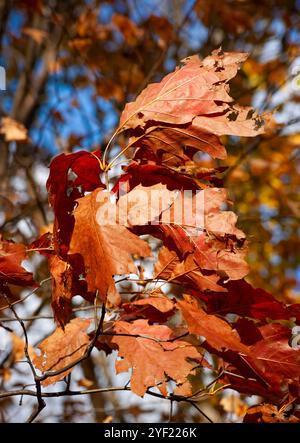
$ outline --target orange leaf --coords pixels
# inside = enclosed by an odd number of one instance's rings
[[[101,210],[103,206],[107,204],[109,211],[110,205],[104,193],[98,189],[82,198],[78,200],[78,207],[74,210],[75,224],[69,251],[70,254],[81,254],[84,260],[88,290],[93,291],[98,290],[103,301],[109,295],[111,303],[119,304],[119,296],[113,279],[113,275],[136,273],[137,271],[132,259],[131,255],[136,254],[144,257],[150,255],[150,249],[147,243],[131,232],[123,226],[115,224],[98,224],[97,219],[97,211]]]
[[[41,342],[37,348],[41,350],[41,355],[35,357],[33,361],[36,368],[42,372],[49,371],[56,371],[61,369],[75,361],[83,355],[89,342],[89,338],[85,331],[86,331],[91,321],[87,319],[76,318],[66,325],[65,329],[58,327],[53,334]],[[45,386],[55,383],[61,380],[71,372],[73,368],[70,368],[62,373],[45,379],[42,383]]]
[[[202,308],[186,301],[178,301],[177,305],[180,309],[187,324],[190,332],[197,335],[204,336],[209,344],[216,349],[221,351],[225,349],[228,349],[245,354],[249,354],[250,350],[246,345],[242,344],[240,337],[236,330],[232,329],[229,323],[214,315],[206,314]]]
[[[115,322],[114,332],[121,334],[140,335],[144,337],[115,336],[111,339],[111,343],[117,345],[119,350],[118,353],[124,359],[116,361],[116,368],[118,373],[132,369],[131,388],[138,395],[143,396],[148,388],[154,386],[160,386],[161,392],[166,393],[165,386],[168,376],[178,384],[183,383],[195,365],[186,359],[191,359],[202,360],[202,356],[195,346],[183,339],[176,340],[172,342],[166,342],[174,337],[174,331],[167,326],[163,325],[149,325],[146,320],[137,320],[131,323],[121,321]]]

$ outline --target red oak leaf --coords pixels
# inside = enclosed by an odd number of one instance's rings
[[[42,372],[49,371],[58,371],[71,364],[84,355],[84,353],[89,342],[89,336],[85,333],[91,321],[87,319],[76,318],[66,325],[65,329],[58,328],[47,338],[39,344],[38,348],[41,352],[41,355],[36,355],[33,361],[34,365]],[[45,386],[55,383],[61,380],[72,371],[72,367],[61,373],[45,379],[42,383]]]
[[[178,384],[182,384],[193,369],[195,365],[191,360],[201,361],[203,357],[199,350],[191,343],[186,339],[175,339],[174,331],[170,327],[163,325],[149,325],[146,320],[137,320],[131,323],[120,321],[116,322],[113,329],[115,333],[120,335],[113,336],[110,340],[111,344],[118,347],[118,354],[123,360],[117,360],[116,365],[117,374],[132,369],[131,386],[132,391],[138,395],[143,396],[149,387],[158,386],[163,394],[167,396],[166,383],[169,378],[173,380]]]
[[[27,286],[37,286],[37,285],[33,278],[33,273],[26,271],[22,265],[22,262],[27,259],[26,251],[26,247],[22,244],[18,244],[11,241],[4,240],[0,233],[0,284],[3,285],[11,284],[24,287]]]
[[[210,294],[201,293],[196,291],[192,293],[205,301],[208,313],[218,314],[223,316],[230,313],[236,314],[260,320],[264,320],[268,318],[274,320],[288,320],[294,317],[299,323],[300,319],[300,304],[287,305],[277,300],[273,295],[262,289],[258,288],[254,288],[244,280],[229,281],[228,284],[224,285],[228,292],[225,294],[211,292]]]
[[[47,183],[47,188],[49,195],[49,201],[54,211],[55,216],[54,227],[54,236],[53,240],[55,252],[64,257],[68,250],[70,239],[74,224],[74,219],[72,215],[76,200],[88,192],[100,187],[104,187],[100,179],[101,168],[99,163],[100,151],[90,152],[84,151],[80,151],[75,153],[59,155],[52,160],[50,167],[50,174]]]
[[[152,322],[165,323],[175,312],[175,306],[174,302],[167,297],[160,291],[156,291],[150,295],[152,296],[129,302],[131,303],[123,303],[122,307],[126,313],[122,318],[122,320],[128,320],[128,318],[143,318],[147,319]]]
[[[144,127],[149,120],[173,124],[183,124],[191,122],[196,115],[211,115],[223,111],[232,100],[228,93],[227,81],[236,75],[240,63],[246,59],[246,54],[233,53],[229,56],[220,51],[214,53],[210,58],[202,61],[196,56],[189,57],[182,61],[182,67],[176,69],[175,72],[168,74],[160,83],[150,84],[138,97],[135,102],[127,104],[121,116],[119,129],[126,129],[140,127]],[[216,63],[211,63],[211,57],[214,57]]]
[[[150,249],[147,243],[120,224],[101,224],[97,218],[103,206],[111,207],[113,212],[115,209],[114,205],[109,203],[107,195],[103,191],[98,189],[78,200],[78,205],[74,212],[75,224],[71,240],[69,252],[70,256],[79,254],[83,258],[88,291],[94,292],[98,290],[102,299],[105,300],[107,295],[110,297],[110,301],[115,304],[120,304],[120,299],[113,278],[114,275],[136,273],[137,271],[132,259],[132,255],[136,254],[143,257],[150,255]]]
[[[207,314],[200,306],[186,301],[179,301],[177,305],[181,311],[184,318],[187,323],[189,331],[193,334],[204,336],[209,344],[216,349],[221,351],[225,349],[229,349],[246,355],[250,353],[250,349],[242,343],[238,332],[234,329],[224,320],[216,316]]]

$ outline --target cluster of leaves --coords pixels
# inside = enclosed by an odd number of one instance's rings
[[[194,382],[199,373],[211,373],[219,390],[230,388],[244,394],[261,396],[265,403],[246,415],[245,421],[266,421],[275,415],[278,421],[298,421],[300,358],[299,350],[291,347],[292,327],[300,323],[300,307],[295,304],[285,305],[263,290],[254,288],[243,279],[249,271],[245,258],[247,243],[244,233],[236,227],[237,216],[231,211],[225,209],[230,203],[219,176],[220,168],[203,169],[201,153],[220,159],[226,158],[226,151],[219,137],[225,135],[253,137],[264,132],[266,117],[259,116],[252,108],[233,103],[228,84],[247,57],[245,53],[229,53],[217,50],[202,60],[195,56],[184,59],[179,67],[160,82],[151,84],[144,89],[134,102],[127,104],[121,115],[119,126],[104,151],[82,151],[57,156],[52,160],[47,186],[50,204],[54,212],[54,227],[27,247],[27,252],[42,254],[47,259],[52,280],[52,306],[57,325],[55,332],[39,345],[40,352],[32,361],[42,375],[36,377],[38,389],[61,380],[96,347],[108,354],[117,350],[116,373],[131,371],[130,389],[141,397],[156,387],[163,397],[178,400],[196,398],[199,393]],[[32,276],[20,266],[25,254],[25,246],[1,240],[0,271],[1,292],[11,307],[10,285],[35,286]],[[118,224],[102,225],[97,222],[97,215],[104,205],[109,183],[108,174],[122,154],[127,155],[129,162],[114,187],[118,208],[123,198],[128,200],[126,219]],[[183,196],[185,191],[193,191],[193,200],[200,194],[205,206],[201,226],[196,212],[180,223],[173,219],[175,200]],[[150,194],[154,190],[164,190],[166,199],[155,215],[156,224],[149,216],[147,202],[138,202],[138,211],[144,215],[136,221],[135,192],[142,191]],[[72,300],[78,294],[90,303],[102,306],[102,314],[92,332],[90,318],[73,317]],[[151,278],[145,278],[142,260],[152,255],[148,235],[162,242]],[[124,133],[130,139],[118,155],[108,162],[107,153],[114,139]],[[115,192],[121,184],[126,186],[126,194],[119,195]],[[174,293],[163,291],[167,284],[174,288]],[[132,281],[139,290],[132,291]]]

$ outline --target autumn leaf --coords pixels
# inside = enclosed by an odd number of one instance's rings
[[[47,338],[38,345],[41,355],[36,355],[33,361],[35,367],[41,371],[42,373],[48,371],[57,371],[76,361],[79,358],[83,356],[89,341],[89,337],[85,331],[86,331],[91,321],[87,319],[76,318],[66,325],[64,330],[59,327]],[[47,378],[41,383],[45,386],[56,383],[64,378],[71,372],[73,368],[70,368],[60,374]]]
[[[194,359],[201,360],[203,357],[196,347],[183,339],[168,341],[175,338],[174,331],[167,326],[163,325],[149,325],[146,320],[137,320],[131,323],[120,321],[116,322],[113,329],[116,334],[126,334],[126,336],[117,335],[111,338],[110,342],[118,348],[118,354],[123,360],[116,360],[116,367],[117,373],[124,372],[132,368],[131,387],[132,391],[138,395],[143,396],[149,387],[158,386],[166,394],[166,383],[169,377],[178,384],[182,384],[193,368],[194,364],[186,359]],[[143,337],[130,337],[130,335],[140,335]]]
[[[204,291],[208,290],[211,291],[222,291],[226,292],[226,289],[219,284],[220,277],[214,273],[208,273],[202,272],[200,266],[196,263],[192,254],[189,254],[184,260],[180,260],[175,251],[170,251],[168,248],[164,247],[160,250],[157,263],[155,265],[156,278],[162,278],[169,282],[177,282],[183,284],[188,288],[198,289]]]
[[[265,132],[265,128],[264,127],[265,123],[264,119],[254,112],[253,108],[247,107],[243,108],[237,105],[235,105],[224,110],[222,114],[212,117],[203,115],[195,117],[193,124],[211,133],[219,136],[222,135],[231,135],[249,137],[256,136]]]
[[[197,179],[198,178],[188,174],[184,175],[167,167],[155,164],[140,164],[133,160],[125,169],[125,173],[121,176],[112,190],[112,192],[116,192],[122,187],[128,185],[130,191],[139,185],[146,187],[156,186],[157,184],[166,185],[168,190],[177,190],[181,189],[194,190],[201,188],[200,183]]]
[[[216,349],[221,351],[225,349],[228,349],[248,355],[250,351],[248,347],[242,343],[237,331],[231,328],[230,324],[224,320],[214,315],[207,314],[201,307],[186,301],[178,301],[177,305],[181,311],[184,318],[187,323],[190,332],[197,335],[204,336],[209,344]]]
[[[25,340],[20,337],[14,333],[10,333],[11,343],[12,347],[11,351],[11,355],[12,361],[13,363],[21,361],[25,356],[25,344],[26,344]],[[33,347],[29,345],[27,348],[28,353],[31,359],[35,357],[35,351]]]
[[[38,45],[42,44],[45,39],[47,38],[48,34],[48,33],[43,30],[37,28],[29,27],[25,27],[22,29],[22,33],[32,38]]]
[[[22,262],[27,259],[26,251],[26,247],[22,244],[18,244],[11,241],[4,240],[0,234],[0,284],[11,284],[24,287],[29,286],[37,286],[36,282],[33,279],[33,273],[26,271],[22,265]]]
[[[74,295],[72,289],[72,283],[73,275],[71,265],[65,261],[61,259],[56,255],[50,255],[48,259],[49,268],[52,276],[52,306],[55,318],[60,324],[62,327],[68,321],[71,315],[72,311],[71,300]]]
[[[166,297],[161,296],[158,295],[154,297],[154,296],[138,300],[131,302],[131,305],[138,306],[143,306],[148,305],[153,307],[161,312],[165,313],[170,311],[174,309],[174,304],[171,300]]]
[[[11,338],[12,348],[11,352],[13,361],[14,362],[20,361],[24,356],[25,352],[24,354],[25,343],[24,340],[15,334],[11,332],[10,336]]]
[[[275,323],[271,324],[267,324],[258,328],[262,338],[251,345],[251,356],[248,360],[259,370],[261,375],[271,384],[278,384],[283,385],[293,380],[299,382],[300,376],[300,354],[298,349],[294,349],[290,346],[289,341],[291,337],[291,329],[280,324]]]
[[[112,23],[117,27],[119,31],[123,34],[124,38],[129,45],[135,46],[141,38],[143,38],[144,33],[142,29],[137,26],[134,22],[124,15],[118,14],[114,14],[112,17]]]
[[[205,349],[221,357],[223,361],[223,366],[226,371],[226,377],[222,380],[226,383],[230,383],[233,389],[246,394],[251,395],[256,393],[273,402],[277,402],[286,398],[289,390],[295,384],[299,384],[299,351],[291,347],[289,343],[291,336],[291,329],[277,323],[263,324],[260,326],[245,318],[239,318],[233,325],[239,335],[242,342],[249,350],[248,355],[244,355],[231,350],[220,352],[212,347],[204,345]]]
[[[299,74],[291,69],[299,57],[299,0],[271,2],[202,0],[169,2],[172,7],[145,8],[152,2],[72,2],[72,9],[40,0],[1,2],[1,43],[6,62],[0,76],[7,84],[0,123],[0,231],[0,309],[3,313],[0,330],[5,342],[0,343],[1,421],[14,420],[14,405],[20,395],[28,422],[45,420],[43,397],[61,397],[63,415],[57,421],[84,420],[84,398],[72,394],[90,394],[97,422],[121,421],[130,416],[136,421],[154,410],[137,405],[118,405],[120,389],[142,396],[164,397],[170,401],[170,411],[156,411],[160,421],[203,421],[209,405],[218,421],[237,419],[252,423],[295,423],[300,421],[300,378],[299,335],[300,313],[298,274],[300,241],[297,237],[300,214],[299,187]],[[41,378],[21,373],[24,350],[29,353]],[[121,387],[109,382],[112,361],[127,383]],[[56,330],[51,334],[43,322],[52,306]],[[42,182],[52,152],[60,153],[51,161],[47,183],[48,203]],[[43,388],[63,379],[67,385],[40,394],[39,379]],[[192,54],[193,48],[206,56],[190,55],[171,71],[181,53]],[[219,42],[236,52],[224,52],[221,48],[208,52]],[[73,389],[74,380],[67,377],[75,366],[77,393]],[[25,263],[29,251],[35,279]],[[32,405],[26,406],[22,393],[32,395]],[[41,342],[36,354],[30,347],[30,341]],[[94,328],[102,304],[97,337]],[[287,119],[285,124],[274,121],[272,115]],[[262,403],[246,410],[254,398]],[[47,378],[47,370],[61,373]],[[258,103],[262,114],[250,106]],[[82,360],[93,350],[93,359]],[[281,40],[276,48],[268,43]],[[206,38],[198,38],[200,27]],[[11,235],[18,243],[5,240]],[[284,83],[291,87],[282,93]],[[18,242],[31,243],[29,248]]]
[[[103,205],[111,206],[107,200],[107,195],[100,190],[95,191],[78,200],[78,207],[74,210],[75,224],[70,245],[69,254],[79,254],[83,257],[85,268],[88,290],[92,292],[98,290],[101,298],[105,301],[107,294],[113,303],[120,303],[119,296],[113,278],[114,275],[136,273],[137,271],[132,259],[132,255],[136,254],[142,257],[150,256],[150,249],[147,243],[131,232],[124,226],[117,224],[98,224],[97,219],[97,211],[100,212]],[[114,206],[111,203],[113,211]]]
[[[72,313],[72,298],[77,295],[80,295],[88,301],[93,301],[95,297],[95,293],[89,292],[87,288],[87,284],[85,278],[84,265],[82,257],[78,255],[72,256],[68,256],[64,259],[54,252],[53,235],[48,232],[29,245],[29,250],[37,251],[42,255],[47,257],[49,271],[52,278],[52,302],[51,304],[56,322],[62,327],[68,322]]]
[[[165,221],[170,219],[171,223],[162,221],[158,232],[153,234],[159,236],[170,251],[168,258],[166,250],[162,253],[165,257],[160,256],[155,272],[161,276],[162,269],[167,279],[179,280],[177,276],[185,276],[190,280],[197,276],[198,289],[220,292],[227,290],[217,284],[219,279],[226,277],[233,280],[241,279],[247,274],[249,269],[245,259],[246,250],[243,246],[245,239],[244,233],[236,227],[237,216],[231,211],[222,211],[221,207],[226,203],[226,191],[218,188],[209,188],[198,192],[193,198],[189,211],[182,221],[174,219],[176,199],[173,206],[163,214]],[[185,195],[181,193],[182,203],[180,207],[184,208],[184,201]],[[205,281],[210,282],[205,287]]]
[[[250,407],[247,412],[244,418],[244,423],[300,423],[300,418],[296,416],[291,412],[290,412],[284,408],[279,408],[275,405],[263,403],[263,404],[255,406]]]
[[[169,126],[153,126],[146,130],[143,136],[134,136],[128,141],[132,146],[141,147],[141,149],[147,148],[152,150],[157,155],[159,151],[163,151],[173,156],[175,156],[181,159],[185,159],[185,148],[193,148],[193,153],[200,151],[207,153],[212,157],[222,159],[226,158],[226,151],[224,147],[217,136],[210,132],[206,131],[204,126],[200,126],[195,119],[192,123],[175,127]]]
[[[128,322],[128,318],[143,318],[147,319],[152,322],[165,323],[175,312],[175,303],[163,294],[161,290],[156,290],[151,292],[150,296],[145,298],[141,298],[137,300],[132,301],[128,303],[123,303],[122,306],[126,314],[122,315],[122,320],[126,319]]]
[[[92,153],[85,151],[80,151],[70,154],[62,154],[55,157],[52,161],[50,167],[50,173],[47,182],[47,188],[49,196],[49,201],[54,211],[55,216],[53,238],[54,250],[60,255],[65,257],[67,253],[74,224],[74,220],[72,213],[78,198],[84,196],[85,192],[90,192],[97,188],[104,186],[101,182],[100,177],[101,168],[100,165],[100,152],[96,151]]]
[[[225,295],[217,292],[208,294],[197,292],[193,294],[205,301],[208,313],[218,314],[223,316],[232,313],[242,316],[249,317],[260,320],[264,320],[267,318],[274,320],[288,320],[295,317],[298,323],[300,320],[300,304],[295,304],[287,305],[275,299],[273,295],[262,289],[258,288],[254,288],[244,280],[229,281],[224,287],[228,290]]]
[[[159,183],[150,187],[146,187],[139,185],[137,186],[129,192],[120,196],[117,205],[117,209],[116,213],[118,217],[118,222],[127,227],[142,226],[159,223],[160,218],[162,214],[167,212],[177,198],[177,193],[173,191],[169,191],[166,186]]]
[[[230,57],[220,51],[213,54],[215,58],[215,62],[222,60],[222,65],[215,63],[211,63],[211,58],[202,61],[196,56],[189,57],[182,61],[182,67],[178,68],[172,73],[168,74],[160,83],[150,84],[138,97],[135,102],[127,104],[121,116],[120,121],[119,129],[127,129],[139,127],[144,128],[148,120],[172,124],[183,124],[191,122],[196,115],[208,115],[221,112],[226,108],[225,104],[229,103],[233,100],[228,94],[228,90],[227,81],[235,75],[241,62],[245,60],[246,54],[232,53]]]

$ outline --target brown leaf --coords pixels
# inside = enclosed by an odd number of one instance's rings
[[[156,155],[159,151],[163,151],[172,155],[183,159],[185,156],[184,152],[186,147],[192,148],[196,151],[202,151],[207,153],[212,156],[210,157],[223,159],[226,158],[226,151],[224,147],[217,136],[205,130],[205,128],[201,127],[196,122],[183,126],[153,126],[148,129],[142,138],[139,136],[133,137],[128,141],[134,146],[151,149]]]
[[[118,29],[123,35],[125,40],[127,44],[135,46],[141,38],[142,38],[144,33],[142,28],[139,28],[134,22],[124,15],[118,14],[117,13],[112,16],[112,22]]]
[[[71,300],[73,296],[72,287],[72,270],[70,264],[65,261],[61,259],[56,255],[50,255],[48,259],[49,269],[52,276],[52,306],[55,318],[59,323],[62,326],[68,321],[72,312]]]
[[[53,334],[41,342],[37,348],[41,350],[41,355],[35,357],[33,361],[34,364],[42,373],[46,371],[56,371],[61,369],[75,361],[83,355],[89,342],[89,337],[85,332],[89,326],[90,320],[86,319],[76,318],[66,325],[65,329],[58,327]],[[42,383],[45,386],[55,383],[61,380],[71,372],[73,368],[70,368],[62,373],[45,379]]]
[[[235,105],[226,109],[219,115],[213,117],[202,115],[196,117],[193,121],[194,125],[216,135],[231,135],[251,137],[261,134],[265,132],[264,125],[264,119],[254,112],[253,108],[247,107],[242,107]]]
[[[248,409],[247,413],[244,418],[244,423],[299,423],[300,419],[291,413],[287,411],[279,409],[276,405],[268,404],[262,404],[257,406],[253,406]]]

